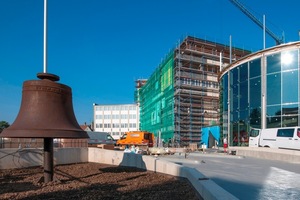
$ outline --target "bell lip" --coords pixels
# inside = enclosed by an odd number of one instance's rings
[[[6,129],[5,129],[0,133],[0,137],[7,138],[61,138],[80,139],[88,139],[89,137],[86,131],[76,130],[46,130],[48,129],[44,130],[40,129],[41,130],[29,130],[15,129],[9,130],[9,128]]]

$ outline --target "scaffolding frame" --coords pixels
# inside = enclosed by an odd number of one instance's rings
[[[201,129],[206,126],[219,124],[219,111],[220,107],[219,102],[219,88],[218,77],[220,70],[230,64],[230,60],[237,60],[246,55],[252,52],[237,48],[232,48],[231,51],[229,46],[189,36],[187,36],[176,48],[172,50],[155,70],[148,80],[139,88],[137,93],[140,107],[140,128],[142,130],[154,133],[156,137],[161,136],[161,139],[167,142],[172,141],[175,146],[187,146],[191,143],[201,144],[202,138]]]
[[[220,124],[219,121],[220,118],[219,113],[219,89],[218,76],[221,69],[229,64],[231,55],[230,48],[229,46],[188,36],[178,46],[175,50],[174,57],[174,103],[175,109],[174,116],[174,141],[184,147],[190,143],[196,143],[200,144],[202,139],[201,128],[212,125]],[[233,56],[233,60],[237,60],[252,52],[237,48],[232,49]]]

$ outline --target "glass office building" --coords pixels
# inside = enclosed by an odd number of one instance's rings
[[[299,117],[300,112],[299,107],[300,98],[299,91],[300,80],[299,63],[299,54],[300,42],[294,42],[285,44],[262,50],[244,57],[228,66],[221,71],[219,79],[220,83],[220,120],[222,128],[221,135],[227,138],[230,146],[239,146],[243,145],[247,146],[249,133],[250,128],[268,128],[283,127],[300,126]]]

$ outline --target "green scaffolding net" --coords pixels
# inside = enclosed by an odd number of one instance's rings
[[[162,139],[167,142],[174,136],[174,79],[173,75],[174,57],[174,52],[171,52],[166,58],[156,69],[155,71],[147,81],[147,83],[141,88],[139,92],[140,108],[140,129],[151,132],[157,137],[160,132]]]

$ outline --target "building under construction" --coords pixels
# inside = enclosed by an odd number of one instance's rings
[[[143,86],[138,88],[137,97],[140,108],[140,129],[152,132],[166,142],[171,140],[177,144],[182,146],[192,142],[201,144],[201,128],[209,125],[218,124],[219,112],[219,89],[218,76],[220,69],[228,65],[232,61],[236,60],[250,53],[249,51],[224,45],[217,43],[188,36],[172,51],[168,55],[161,63]]]

